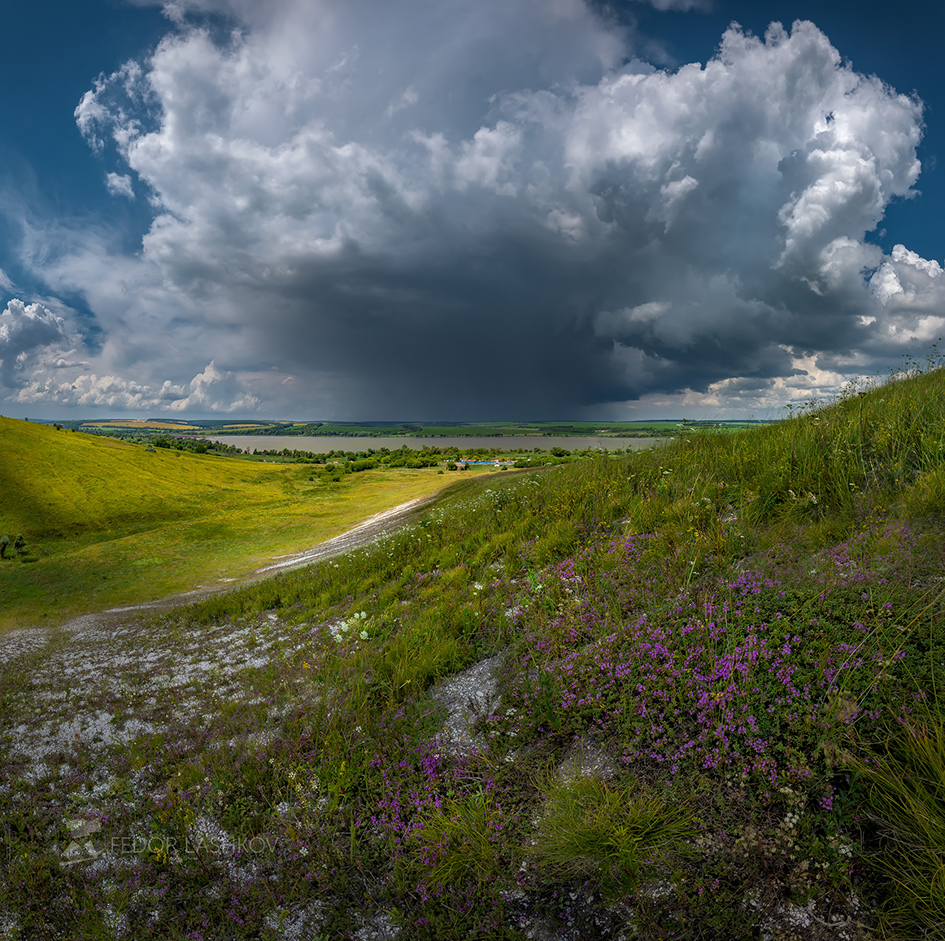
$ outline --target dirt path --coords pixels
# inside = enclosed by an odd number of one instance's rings
[[[295,568],[338,555],[364,545],[385,534],[403,525],[414,517],[420,509],[432,502],[438,494],[414,499],[370,517],[357,526],[310,549],[303,552],[283,557],[279,561],[256,570],[254,576]]]
[[[439,495],[439,491],[431,495],[411,500],[370,517],[351,529],[316,545],[302,552],[281,557],[243,577],[219,579],[216,583],[151,601],[77,616],[57,628],[30,628],[16,629],[0,634],[0,664],[45,645],[53,632],[64,631],[71,634],[122,625],[137,614],[154,614],[199,601],[216,594],[286,571],[339,555],[369,543],[409,522]]]
[[[65,624],[68,629],[89,618],[99,618],[139,611],[146,612],[162,611],[201,600],[208,597],[280,572],[286,571],[339,555],[364,545],[404,525],[414,518],[423,507],[431,503],[439,494],[434,494],[411,500],[370,517],[351,529],[302,552],[280,557],[275,561],[243,577],[221,579],[215,584],[201,587],[154,601],[106,610],[97,615],[83,615]]]

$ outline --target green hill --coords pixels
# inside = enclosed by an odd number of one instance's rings
[[[197,511],[211,510],[222,492],[238,489],[252,493],[253,484],[267,491],[274,485],[285,489],[291,482],[284,469],[159,449],[151,449],[109,438],[57,430],[53,427],[4,418],[0,420],[0,482],[0,532],[24,531],[36,538],[105,530],[137,523],[148,524],[185,517]],[[260,500],[271,499],[271,492],[260,493]]]
[[[945,523],[945,372],[939,369],[859,390],[779,424],[735,432],[701,430],[661,449],[599,457],[513,479],[480,481],[440,502],[419,525],[375,549],[210,600],[182,614],[177,624],[211,632],[270,618],[285,625],[294,650],[282,676],[289,714],[270,744],[230,773],[261,796],[259,816],[239,832],[289,846],[273,863],[284,887],[294,883],[300,854],[319,885],[324,935],[342,937],[382,907],[411,939],[552,937],[566,923],[571,938],[661,937],[753,941],[767,937],[826,941],[839,918],[851,939],[941,937],[945,907],[945,597],[941,549]],[[473,754],[442,754],[433,743],[444,709],[438,682],[471,665],[478,671],[458,698],[480,738]],[[496,663],[500,697],[474,714],[485,663]],[[262,808],[300,801],[290,824]],[[301,918],[307,897],[299,892],[286,909]],[[224,897],[237,898],[238,883],[219,877]],[[195,788],[195,804],[206,808],[212,792]],[[182,893],[192,878],[184,864],[176,875]],[[195,735],[189,762],[205,753]],[[274,686],[261,679],[255,697]]]
[[[6,534],[11,542],[0,565],[0,628],[39,622],[54,623],[79,612],[159,598],[223,576],[235,577],[249,572],[276,555],[298,551],[345,530],[367,516],[439,488],[444,480],[433,471],[381,470],[343,477],[340,483],[314,479],[308,465],[269,464],[179,452],[62,430],[49,426],[3,418],[0,422],[0,537]],[[24,551],[17,552],[12,545],[19,534],[25,539]]]
[[[945,726],[945,371],[937,369],[857,390],[781,423],[737,432],[701,429],[663,447],[459,482],[410,526],[355,552],[204,600],[146,624],[127,618],[115,636],[58,637],[0,666],[0,757],[11,785],[0,796],[7,840],[0,844],[0,908],[12,937],[227,939],[398,937],[408,941],[659,938],[693,941],[940,939],[945,921]],[[233,488],[223,518],[237,517],[241,496],[285,484],[297,504],[318,497],[292,467]],[[210,540],[211,515],[175,536],[174,548],[198,564]],[[17,576],[34,564],[16,559],[4,571]],[[181,521],[158,526],[164,545]]]

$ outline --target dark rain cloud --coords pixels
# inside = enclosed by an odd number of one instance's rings
[[[224,398],[187,391],[205,373],[236,402],[271,413],[392,418],[618,413],[625,401],[756,408],[799,397],[890,361],[941,331],[944,293],[940,267],[900,246],[888,256],[865,241],[891,201],[909,196],[917,179],[923,107],[874,78],[858,75],[814,24],[772,25],[760,39],[731,27],[711,60],[664,72],[636,58],[636,37],[581,0],[356,0],[273,0],[177,0],[167,8],[176,26],[150,57],[100,79],[76,108],[77,124],[95,149],[116,148],[124,172],[108,176],[111,191],[150,199],[156,216],[138,254],[126,256],[75,235],[53,263],[35,262],[50,283],[84,295],[106,338],[98,368],[117,380],[134,374],[143,401],[168,407],[224,408]],[[227,14],[229,30],[212,29],[197,14]],[[659,8],[692,8],[688,0],[653,2]]]

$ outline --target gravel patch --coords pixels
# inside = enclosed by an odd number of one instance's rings
[[[35,628],[33,629],[18,629],[0,635],[0,667],[7,665],[20,657],[40,651],[47,645],[52,633],[43,629]]]
[[[499,654],[478,662],[465,670],[436,684],[430,692],[430,697],[446,708],[448,714],[444,727],[437,737],[439,747],[467,751],[485,749],[485,740],[481,735],[473,731],[472,727],[477,720],[493,712],[499,707],[501,697],[497,694],[498,677],[497,672],[503,655]]]
[[[617,765],[612,756],[598,746],[590,735],[584,735],[569,748],[558,768],[558,777],[562,782],[570,781],[589,776],[595,776],[605,780],[614,776],[617,772]]]

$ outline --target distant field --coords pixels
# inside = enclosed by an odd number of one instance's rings
[[[367,516],[436,490],[449,481],[432,469],[385,469],[345,475],[336,483],[312,476],[310,465],[261,464],[159,449],[148,451],[143,445],[0,418],[0,536],[9,535],[10,547],[0,565],[0,629],[35,623],[56,623],[82,612],[158,598],[224,577],[245,575],[276,556],[299,551],[346,530]],[[27,542],[23,553],[14,552],[12,543],[20,533]]]
[[[202,430],[200,426],[184,422],[172,422],[128,420],[116,420],[111,421],[83,422],[80,427],[90,429],[117,429],[125,432],[135,430],[146,431],[153,431],[166,430],[182,432],[198,432]]]
[[[575,435],[580,436],[664,436],[677,434],[681,422],[671,421],[612,422],[581,422],[569,423],[549,422],[437,423],[433,424],[384,422],[374,423],[315,422],[301,423],[234,423],[225,425],[225,434],[258,434],[300,436],[357,436],[454,437],[531,436],[538,437]],[[224,425],[194,422],[201,425],[200,433],[224,433]],[[740,422],[723,424],[744,425]]]
[[[421,437],[434,436],[461,436],[480,437],[503,436],[531,436],[538,437],[564,435],[645,436],[659,436],[678,433],[678,423],[674,421],[656,422],[582,422],[570,423],[548,422],[504,422],[416,424],[373,424],[321,423],[315,431],[305,430],[305,434],[328,435],[405,435]],[[309,429],[311,425],[291,427],[279,433],[296,434],[295,427]]]
[[[692,421],[679,419],[614,422],[590,421],[561,422],[549,421],[523,422],[351,422],[311,421],[307,422],[232,420],[194,420],[177,422],[162,420],[100,419],[86,422],[65,422],[67,426],[99,433],[126,434],[134,431],[144,436],[169,431],[198,436],[217,434],[290,436],[413,437],[477,437],[510,436],[545,437],[564,436],[649,437],[668,437],[678,435],[681,428],[694,429],[708,427],[731,430],[768,423],[755,421],[704,420]]]

